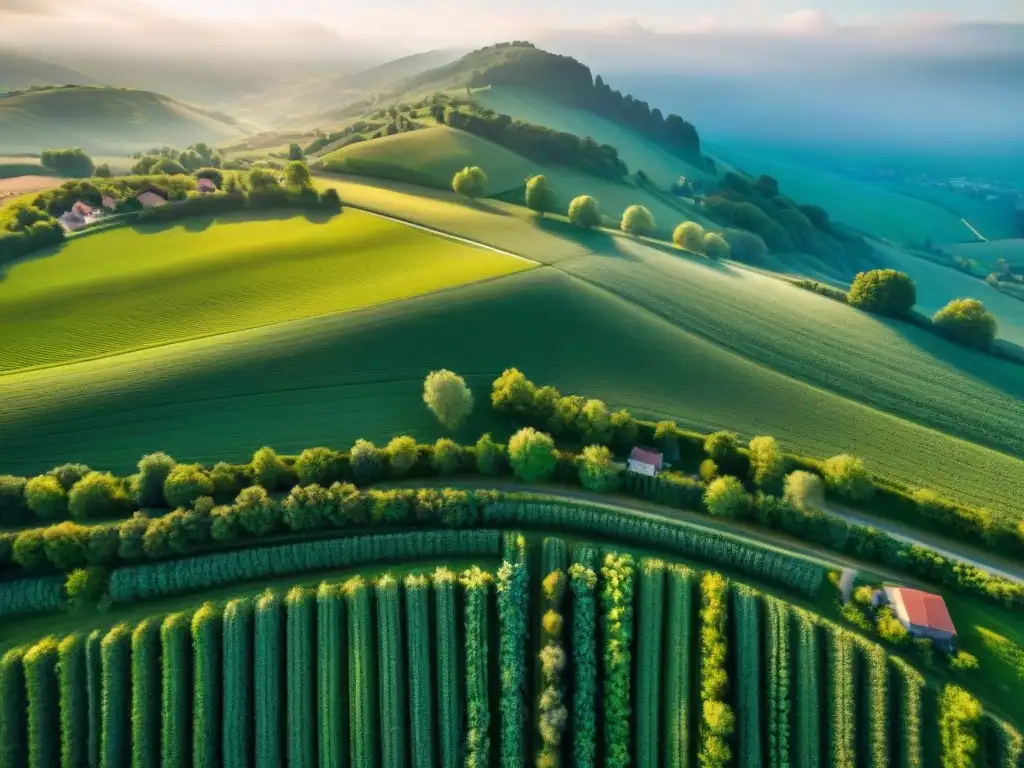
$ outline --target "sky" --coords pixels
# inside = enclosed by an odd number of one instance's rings
[[[911,25],[973,21],[1024,22],[1024,0],[745,0],[634,0],[628,5],[619,0],[390,0],[379,2],[360,0],[219,0],[92,0],[86,3],[69,3],[64,0],[0,0],[0,43],[80,44],[84,40],[116,42],[134,34],[153,33],[163,46],[190,40],[224,40],[225,24],[248,35],[255,44],[283,47],[306,44],[314,48],[338,43],[338,37],[355,45],[390,44],[401,52],[453,45],[475,45],[518,36],[526,37],[554,29],[628,29],[638,26],[660,32],[763,30],[783,32],[813,32],[846,25]]]

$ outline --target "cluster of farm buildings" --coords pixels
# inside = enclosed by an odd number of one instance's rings
[[[76,201],[70,210],[58,217],[58,221],[66,232],[72,232],[81,230],[108,215],[117,213],[120,205],[116,199],[109,195],[102,195],[101,206],[91,206],[81,201]],[[167,205],[169,201],[164,194],[154,189],[150,188],[137,193],[133,199],[143,209]],[[212,180],[203,178],[197,181],[197,191],[202,194],[211,193],[217,191],[217,186]]]

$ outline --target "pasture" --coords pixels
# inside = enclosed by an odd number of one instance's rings
[[[0,207],[12,203],[15,199],[24,198],[31,200],[33,194],[61,185],[66,179],[49,175],[41,166],[37,166],[38,173],[32,173],[28,175],[19,175],[6,178],[0,178]],[[2,176],[2,167],[0,167],[0,176]]]
[[[499,194],[523,185],[525,178],[532,173],[531,162],[512,151],[467,132],[444,126],[433,126],[428,128],[356,143],[327,154],[323,158],[324,169],[332,172],[348,173],[392,179],[443,189],[450,189],[453,175],[466,166],[479,165],[487,172],[489,183],[488,194]]]
[[[1013,510],[1024,480],[1024,462],[881,412],[784,375],[683,330],[637,306],[550,268],[539,268],[497,280],[362,311],[296,321],[70,365],[0,377],[0,465],[8,472],[33,474],[70,459],[126,473],[155,443],[181,461],[241,460],[266,443],[288,453],[316,444],[344,447],[360,437],[381,441],[405,432],[425,442],[445,434],[421,402],[422,378],[430,371],[446,366],[466,377],[478,396],[477,410],[456,436],[467,441],[496,426],[487,402],[491,381],[507,366],[518,366],[535,381],[554,384],[564,392],[581,392],[649,418],[671,418],[688,427],[705,430],[733,429],[746,437],[771,433],[789,450],[825,457],[848,450],[863,456],[873,471],[908,483],[933,487],[946,495],[1003,511]]]
[[[215,219],[196,219],[173,225],[140,225],[74,238],[55,252],[5,266],[0,286],[0,371],[59,364],[194,338],[388,302],[529,268],[529,263],[441,238],[358,211],[349,210],[326,221],[289,213],[279,216],[236,214]]]

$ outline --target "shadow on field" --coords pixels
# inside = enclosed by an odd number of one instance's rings
[[[998,358],[991,354],[964,347],[930,332],[901,321],[879,318],[877,320],[939,362],[955,369],[965,377],[984,384],[1018,400],[1024,400],[1024,366]],[[1003,340],[1005,345],[1017,346]]]
[[[237,223],[294,219],[301,217],[312,224],[325,224],[344,212],[335,212],[294,208],[250,210],[223,213],[212,216],[197,216],[169,221],[145,221],[131,223],[130,228],[141,234],[155,234],[179,227],[189,232],[201,232],[216,223]]]
[[[484,199],[465,199],[461,203],[469,208],[485,213],[507,217],[513,215],[510,213]]]
[[[565,239],[582,246],[598,254],[613,257],[625,257],[615,241],[616,237],[605,230],[597,229],[588,229],[576,226],[564,220],[545,216],[537,216],[532,220],[536,226],[548,233]]]

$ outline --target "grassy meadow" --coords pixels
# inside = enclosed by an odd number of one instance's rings
[[[453,175],[466,166],[479,165],[485,169],[489,182],[488,194],[496,194],[523,186],[525,178],[533,173],[532,163],[518,154],[470,133],[443,125],[356,143],[324,155],[324,168],[332,172],[357,174],[398,180],[444,189],[450,189]]]
[[[287,452],[318,444],[345,446],[359,436],[381,441],[402,432],[428,441],[444,434],[420,400],[425,373],[444,366],[460,372],[476,390],[479,407],[457,437],[466,440],[495,427],[487,401],[490,382],[507,366],[518,366],[534,379],[604,399],[648,417],[674,418],[689,427],[776,435],[788,449],[824,456],[848,450],[863,455],[874,471],[1002,510],[1012,509],[1024,479],[1024,462],[891,416],[781,374],[683,330],[641,308],[551,268],[540,268],[492,281],[367,310],[291,322],[76,364],[0,377],[0,464],[9,472],[36,472],[70,459],[127,472],[141,455],[158,447],[183,460],[243,459],[265,443]]]
[[[292,214],[268,218],[264,215],[235,214],[216,219],[197,219],[174,225],[144,225],[74,238],[53,255],[35,257],[6,267],[0,286],[0,371],[63,363],[135,349],[393,301],[528,268],[528,262],[464,245],[358,211],[349,210],[326,221]]]

